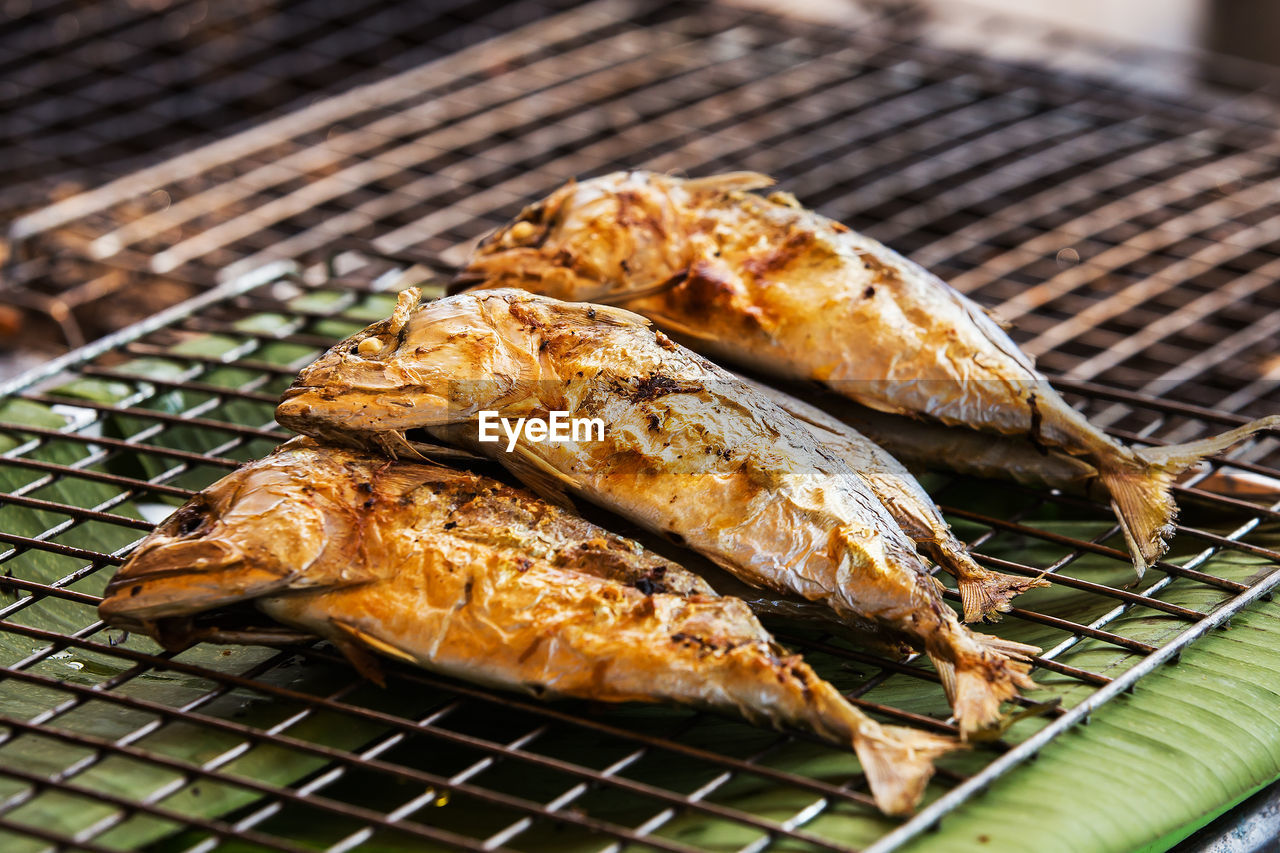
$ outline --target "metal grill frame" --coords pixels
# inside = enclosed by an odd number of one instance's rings
[[[1154,103],[1114,88],[1097,98],[1092,84],[1023,68],[1013,69],[1031,108],[1021,112],[1017,97],[1001,106],[997,126],[1016,140],[1003,148],[979,129],[947,139],[943,134],[953,119],[963,130],[983,117],[947,75],[973,79],[972,97],[999,98],[982,85],[994,68],[989,62],[915,42],[901,16],[867,12],[867,28],[838,48],[818,29],[788,22],[778,23],[774,43],[794,43],[796,56],[804,46],[827,45],[811,62],[773,82],[774,88],[758,95],[761,76],[744,73],[738,90],[759,99],[742,115],[730,115],[700,138],[692,139],[680,120],[708,107],[727,111],[723,92],[710,85],[702,99],[660,111],[669,126],[669,135],[648,139],[642,132],[602,150],[587,168],[603,170],[643,151],[651,167],[676,168],[684,157],[701,171],[768,160],[761,146],[774,141],[807,157],[781,175],[801,198],[889,243],[943,274],[961,288],[1019,321],[1023,342],[1055,374],[1067,374],[1056,383],[1090,406],[1095,421],[1113,426],[1114,434],[1131,441],[1179,440],[1210,425],[1234,425],[1246,420],[1234,410],[1271,404],[1277,399],[1275,381],[1269,378],[1224,376],[1204,381],[1213,359],[1254,350],[1275,322],[1253,317],[1221,334],[1210,321],[1231,313],[1230,298],[1267,306],[1268,277],[1278,253],[1263,240],[1268,232],[1250,219],[1276,178],[1270,161],[1280,154],[1280,142],[1268,117],[1250,114],[1246,97],[1211,103],[1201,96],[1156,101],[1149,137],[1131,112]],[[309,798],[365,825],[336,847],[341,850],[397,825],[422,841],[439,841],[474,850],[482,843],[473,839],[444,837],[411,821],[413,801],[387,814],[324,799],[322,792],[352,768],[382,768],[387,772],[406,773],[426,790],[452,789],[492,798],[493,793],[405,768],[380,766],[378,757],[405,739],[427,732],[446,738],[437,725],[461,702],[503,703],[535,717],[541,723],[508,744],[486,744],[487,761],[538,761],[537,755],[525,748],[551,726],[583,727],[636,745],[626,758],[602,771],[590,768],[570,769],[576,782],[548,802],[516,804],[525,815],[489,839],[494,850],[550,820],[562,820],[618,844],[655,845],[662,843],[650,834],[685,810],[739,822],[761,833],[747,849],[765,849],[774,839],[791,839],[831,847],[831,840],[809,838],[802,827],[832,803],[866,806],[866,796],[854,784],[839,786],[774,770],[755,757],[736,759],[682,743],[677,736],[661,738],[632,734],[604,721],[533,703],[525,703],[426,675],[396,670],[396,678],[445,690],[460,698],[420,720],[386,719],[392,734],[359,750],[327,752],[330,767],[297,787],[259,791],[267,803],[233,825],[207,819],[196,826],[214,839],[239,836],[282,808]],[[1096,623],[1063,625],[1071,636],[1045,654],[1040,667],[1095,686],[1087,700],[1059,714],[1047,727],[997,757],[977,774],[964,780],[941,774],[953,788],[911,820],[892,830],[867,850],[887,851],[935,824],[940,818],[1100,706],[1136,684],[1139,679],[1273,589],[1280,577],[1275,571],[1247,585],[1197,572],[1214,555],[1226,549],[1276,560],[1279,555],[1247,541],[1259,524],[1280,518],[1280,506],[1261,507],[1209,493],[1197,485],[1223,468],[1276,477],[1275,470],[1240,456],[1205,471],[1180,489],[1180,497],[1244,513],[1240,526],[1224,535],[1189,526],[1179,529],[1180,540],[1202,541],[1206,548],[1184,566],[1164,562],[1139,591],[1113,587],[1091,590],[1069,574],[1070,565],[1086,553],[1127,564],[1127,555],[1105,543],[1116,535],[1114,527],[1088,540],[1061,539],[1068,554],[1050,566],[1055,584],[1072,585],[1115,602],[1115,607]],[[502,220],[546,183],[558,183],[558,177],[543,170],[529,180],[487,185],[484,181],[458,182],[449,190],[458,195],[410,223],[378,234],[372,241],[343,244],[327,266],[296,267],[289,260],[256,267],[275,251],[293,257],[281,244],[296,233],[277,231],[273,224],[233,245],[240,273],[191,301],[75,352],[0,388],[0,394],[50,403],[51,397],[36,390],[60,376],[77,375],[108,379],[123,378],[99,359],[116,355],[165,355],[165,346],[147,342],[149,336],[177,328],[195,332],[228,332],[225,324],[204,315],[257,292],[284,276],[307,288],[395,286],[398,267],[377,261],[379,253],[391,253],[431,268],[448,269],[436,254]],[[69,469],[24,458],[23,448],[57,440],[79,440],[105,454],[161,454],[179,465],[211,465],[226,470],[238,463],[229,457],[239,445],[273,435],[269,425],[249,426],[218,421],[219,402],[177,413],[159,413],[145,409],[146,395],[128,402],[127,413],[150,426],[125,440],[91,435],[94,422],[125,409],[78,404],[89,420],[64,432],[26,427],[3,428],[33,437],[29,443],[0,457],[0,464],[30,467],[52,477],[82,477],[126,489],[145,489],[172,496],[183,493],[165,482],[146,484],[88,468]],[[654,751],[675,753],[713,764],[720,772],[710,785],[688,794],[630,786],[631,792],[655,801],[654,819],[638,827],[613,826],[567,810],[597,785],[628,787],[625,769]],[[89,605],[93,598],[72,588],[76,582],[122,560],[128,549],[102,554],[56,542],[62,530],[86,520],[122,526],[141,534],[146,525],[111,512],[114,504],[87,508],[61,506],[20,494],[0,496],[0,502],[64,514],[68,520],[35,537],[0,536],[10,547],[3,561],[32,549],[49,550],[86,561],[85,567],[50,585],[17,578],[4,581],[29,594],[24,608],[50,596]],[[89,212],[114,205],[200,162],[211,152],[247,145],[249,154],[262,150],[269,128],[265,125],[43,210],[15,224],[11,237],[39,242],[61,226],[80,226]],[[610,32],[635,35],[635,18],[652,11],[647,3],[599,2],[440,61],[435,71],[466,82],[493,66],[495,54],[520,58],[525,45],[535,44],[548,32],[557,32],[576,43],[590,43],[579,30],[584,13]],[[228,361],[189,359],[191,376],[171,382],[149,379],[154,396],[164,390],[187,389],[214,394],[220,402],[237,399],[267,404],[272,396],[257,389],[293,373],[292,368],[253,360],[252,354],[260,345],[278,340],[320,349],[328,339],[290,328],[278,334],[240,334],[244,345],[233,364],[263,371],[263,385],[231,390],[200,383],[198,377]],[[779,824],[706,801],[730,780],[745,774],[813,793],[813,805]],[[101,275],[122,271],[146,281],[166,276],[207,285],[219,275],[217,266],[190,262],[162,271],[151,253],[125,254],[76,258]],[[1086,636],[1141,655],[1143,659],[1114,679],[1055,663],[1054,658]],[[1148,608],[1183,620],[1188,627],[1171,640],[1156,647],[1107,632],[1107,624],[1136,607]],[[66,687],[73,695],[53,712],[34,721],[3,720],[14,731],[36,735],[48,732],[47,723],[83,702],[112,695],[111,689],[150,667],[181,668],[166,655],[131,657],[136,667],[97,690]],[[271,127],[314,121],[320,129],[336,118],[359,114],[360,99],[375,91],[393,100],[403,94],[395,89],[414,79],[412,70],[405,75],[283,118]],[[12,666],[9,676],[18,680],[35,678],[25,671],[60,649],[95,647],[93,624],[70,636],[16,627],[6,619],[13,608],[0,608],[0,630],[26,630],[28,637],[51,645]],[[835,653],[848,662],[880,668],[869,684],[894,673],[929,679],[929,673],[912,662],[896,662],[810,638],[783,636],[803,650]],[[192,715],[232,686],[264,691],[284,701],[298,698],[256,680],[257,671],[246,677],[218,675],[214,691],[192,704],[196,711],[151,708],[166,721],[192,718],[214,728],[222,724]],[[1193,611],[1163,602],[1156,596],[1177,578],[1223,591],[1222,603],[1210,612]],[[150,443],[150,438],[182,425],[225,433],[228,439],[205,453],[167,449]],[[972,543],[979,552],[992,536],[1008,531],[1044,539],[1024,513],[1007,518],[985,518],[948,506],[950,516],[982,523],[989,530]],[[1133,236],[1102,239],[1097,232],[1099,220],[1115,226],[1165,208],[1185,213],[1134,226],[1143,241],[1135,255]],[[773,26],[776,18],[734,10],[718,10],[729,33]],[[1143,300],[1171,299],[1175,314],[1161,326],[1141,325]],[[82,744],[109,755],[144,754],[133,743],[146,733],[136,733],[115,743],[81,738]],[[947,723],[902,709],[874,706],[870,710],[947,732]],[[48,257],[38,252],[10,271],[16,281],[45,275]],[[277,731],[264,733],[243,727],[227,729],[251,743],[278,741],[306,750]],[[1062,246],[1081,246],[1079,261],[1045,272],[1042,268]],[[358,686],[353,682],[332,696],[304,701],[356,715],[342,699]],[[1167,122],[1194,121],[1199,138],[1161,137]],[[208,767],[170,764],[178,772],[216,780],[227,758]],[[116,803],[126,816],[132,808],[163,818],[165,793],[144,804]],[[1219,242],[1198,236],[1208,227],[1240,219],[1242,225]],[[1124,328],[1119,321],[1142,327],[1139,349],[1114,345]],[[1223,291],[1185,286],[1201,276],[1223,275],[1231,274]],[[16,826],[6,817],[13,804],[0,801],[0,828],[50,836],[49,831]],[[1089,282],[1110,276],[1121,284],[1101,298],[1091,298]],[[831,115],[824,107],[842,101],[832,92],[860,81],[870,87],[845,95],[844,107]],[[894,89],[893,78],[910,72],[902,63],[921,65],[919,81]],[[1202,163],[1188,153],[1195,145],[1229,144],[1227,153],[1208,151]],[[835,74],[828,88],[805,89],[817,72]],[[52,780],[26,779],[34,786],[67,788],[75,783],[60,777]],[[1008,619],[1045,620],[1056,618],[1018,608]],[[997,569],[1035,573],[1044,567],[995,562]],[[862,136],[842,137],[855,118],[869,123]],[[1003,192],[1015,193],[1016,207],[1004,211],[997,206]],[[1109,198],[1105,205],[1071,209],[1099,193]],[[1058,495],[1036,495],[1037,500],[1073,505],[1076,499]],[[313,648],[304,654],[319,661],[335,661],[334,654]],[[332,248],[318,243],[302,253],[307,261]],[[927,198],[920,198],[919,189],[936,177],[940,186]],[[1235,169],[1239,186],[1221,189],[1223,175]],[[806,151],[803,142],[822,136],[828,147]],[[80,848],[94,849],[93,835],[70,841]],[[1191,344],[1171,344],[1172,337],[1189,329]],[[1104,147],[1116,138],[1131,145],[1117,153]],[[998,170],[980,173],[973,163],[1000,163]],[[823,177],[842,170],[849,175],[834,185]],[[1202,346],[1188,362],[1178,359],[1191,345]],[[1062,173],[1074,178],[1046,184],[1044,176]],[[823,151],[836,151],[834,164],[819,159]],[[797,117],[808,117],[797,130],[785,125]],[[664,84],[660,74],[637,91]],[[626,105],[626,97],[609,95],[604,101]],[[1153,270],[1141,266],[1151,257],[1162,261]],[[727,54],[750,58],[756,45],[749,45],[739,54]],[[1212,191],[1220,193],[1207,203],[1193,204]],[[1038,192],[1017,194],[1026,185],[1043,187]],[[277,837],[266,846],[288,849]],[[103,653],[125,655],[126,651],[103,647]],[[420,226],[424,219],[437,224],[434,231]],[[891,108],[877,112],[878,97]],[[52,843],[68,843],[68,838],[46,837]],[[98,240],[103,235],[89,228],[86,235]],[[906,122],[901,121],[903,104],[910,108]],[[172,759],[145,755],[160,764]],[[999,73],[1010,73],[1008,66],[994,66]],[[572,163],[575,151],[559,159]],[[666,849],[686,849],[677,844],[666,843]],[[1252,253],[1265,256],[1244,263]],[[1065,313],[1074,303],[1081,312]],[[1177,396],[1166,401],[1152,394]],[[1102,162],[1090,165],[1090,153]],[[1034,222],[1030,238],[1023,230]],[[1244,270],[1228,266],[1239,260]],[[732,38],[718,42],[734,47]],[[879,167],[884,174],[867,177]],[[749,125],[760,119],[762,130]],[[717,35],[699,36],[705,43]]]

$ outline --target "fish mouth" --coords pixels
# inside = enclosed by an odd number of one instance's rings
[[[214,539],[191,541],[160,541],[142,547],[129,559],[107,586],[98,609],[100,617],[109,624],[124,627],[178,617],[189,617],[208,610],[236,604],[274,591],[289,583],[285,575],[250,566],[236,546]]]
[[[275,411],[275,417],[278,423],[285,426],[289,426],[289,422],[311,417],[315,414],[314,404],[316,399],[312,388],[300,387],[302,388],[291,388],[284,393]]]
[[[177,652],[201,642],[224,644],[284,645],[308,642],[317,639],[314,634],[290,628],[273,621],[249,602],[242,602],[213,610],[194,614],[150,619],[127,617],[114,618],[110,623],[114,628],[150,636],[167,651]]]

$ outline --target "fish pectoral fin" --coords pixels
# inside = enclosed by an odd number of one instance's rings
[[[377,448],[385,455],[393,459],[403,459],[422,462],[427,461],[425,456],[415,447],[413,442],[408,441],[402,431],[393,430],[380,433],[372,433],[369,437],[369,442]]]
[[[673,318],[668,315],[652,309],[648,309],[645,314],[665,331],[672,333],[679,337],[695,341],[699,341],[716,343],[720,341],[716,335],[705,330],[694,327]]]
[[[686,280],[690,272],[689,268],[685,268],[661,281],[623,290],[611,290],[593,297],[588,301],[598,304],[609,306],[619,306],[627,302],[646,298],[663,293],[678,286]]]
[[[393,468],[389,465],[378,472],[377,483],[378,493],[398,498],[409,494],[428,482],[434,482],[438,479],[435,473],[444,464],[428,457],[416,466],[398,465]],[[466,454],[470,461],[479,458],[472,454]]]
[[[482,461],[484,457],[463,449],[412,439],[406,439],[405,443],[419,456],[418,460],[425,464],[440,466],[450,463],[456,463],[467,464]]]
[[[413,656],[401,649],[356,627],[336,619],[329,620],[338,634],[329,637],[343,654],[362,676],[385,688],[385,675],[379,662],[371,651],[415,665],[419,662]]]
[[[571,477],[560,471],[522,445],[517,444],[511,453],[505,455],[501,461],[515,476],[531,490],[547,501],[563,508],[573,509],[573,504],[568,491],[578,489],[581,485]]]

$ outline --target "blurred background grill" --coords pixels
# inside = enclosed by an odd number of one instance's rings
[[[1238,84],[1229,95],[1193,82],[1212,64],[1159,54],[1132,55],[1078,40],[1052,50],[1054,31],[996,28],[983,15],[930,17],[917,7],[840,6],[843,29],[731,7],[605,2],[559,10],[530,0],[509,6],[476,4],[240,3],[50,4],[8,24],[10,118],[0,148],[8,215],[15,216],[5,288],[12,302],[39,310],[9,324],[14,344],[92,339],[209,284],[274,259],[316,260],[336,239],[361,238],[381,251],[443,253],[478,236],[566,178],[633,166],[703,172],[746,167],[777,176],[805,202],[904,251],[1015,324],[1020,342],[1052,372],[1166,393],[1177,383],[1188,400],[1211,405],[1243,386],[1242,412],[1259,411],[1259,386],[1280,372],[1266,344],[1277,331],[1275,189],[1280,170],[1268,74],[1242,93],[1238,63],[1218,75]],[[1127,77],[1082,78],[1028,63],[1010,64],[933,46],[959,19],[988,36],[987,47],[1039,45],[1061,65],[1140,69],[1161,88],[1134,92]],[[48,206],[72,187],[96,188]]]
[[[589,3],[77,2],[6,0],[0,38],[5,123],[0,132],[0,214],[10,221],[0,325],[11,348],[9,371],[142,320],[146,321],[8,389],[4,433],[3,557],[15,601],[0,609],[8,670],[0,746],[0,827],[16,845],[108,849],[142,837],[159,849],[293,849],[294,841],[341,851],[366,842],[396,849],[617,849],[610,844],[688,850],[709,838],[731,850],[838,848],[852,843],[842,813],[860,814],[858,844],[874,842],[892,827],[870,818],[858,775],[791,773],[792,760],[817,746],[684,712],[547,707],[399,669],[388,692],[363,684],[324,646],[295,652],[193,650],[176,657],[105,632],[91,610],[111,568],[174,502],[281,440],[270,408],[295,371],[336,338],[386,313],[388,289],[446,276],[474,240],[565,180],[634,166],[699,175],[738,168],[770,173],[804,202],[904,252],[1016,325],[1013,335],[1098,423],[1129,439],[1180,441],[1279,410],[1280,145],[1270,70],[1251,62],[1133,47],[945,5],[806,3],[807,21],[745,6],[604,0]],[[1007,747],[1105,697],[1268,590],[1274,551],[1276,439],[1264,437],[1180,489],[1188,513],[1171,557],[1136,589],[1107,507],[1023,489],[938,480],[935,493],[990,565],[1020,573],[1055,572],[1055,588],[1006,621],[1047,648],[1036,675],[1071,706],[1016,732]],[[903,684],[933,680],[919,662],[890,662],[814,630],[782,633],[865,706],[889,719],[951,730],[940,703],[904,701]],[[999,761],[996,750],[948,764],[935,790],[958,790]],[[75,831],[39,819],[69,801],[90,804]],[[130,773],[149,794],[141,801],[111,793]],[[1165,617],[1173,626],[1153,637],[1140,615]],[[204,300],[167,315],[156,312],[192,295]],[[1097,648],[1119,657],[1097,668]],[[44,755],[34,770],[13,759]]]

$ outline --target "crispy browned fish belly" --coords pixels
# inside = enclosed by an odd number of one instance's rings
[[[765,198],[746,191],[770,185],[768,177],[744,173],[689,180],[643,172],[621,172],[561,188],[483,244],[459,281],[484,287],[516,286],[564,299],[614,302],[647,315],[706,353],[777,375],[817,379],[868,407],[1023,437],[1038,446],[1057,448],[1092,464],[1110,497],[1139,574],[1165,551],[1177,510],[1168,486],[1180,471],[1260,429],[1280,425],[1279,415],[1215,438],[1172,447],[1132,448],[1114,441],[1064,402],[1019,348],[978,305],[890,249],[800,205],[784,193]]]
[[[967,630],[945,603],[911,542],[860,478],[818,444],[803,426],[727,372],[657,333],[639,316],[619,309],[563,302],[514,290],[468,293],[424,305],[404,316],[405,299],[395,317],[344,341],[303,371],[276,411],[279,423],[303,433],[340,434],[388,449],[408,449],[404,431],[420,428],[494,457],[544,494],[567,488],[652,530],[674,537],[749,583],[796,592],[860,621],[870,620],[922,647],[938,665],[964,732],[970,734],[998,722],[1000,704],[1029,683],[1026,664],[1009,659],[1032,649]],[[510,418],[562,411],[575,418],[599,418],[608,426],[601,439],[536,442],[521,438],[508,453],[502,443],[477,442],[476,414],[488,408]]]
[[[488,478],[441,467],[399,462],[296,438],[265,459],[243,467],[196,496],[145,540],[109,585],[100,613],[106,621],[175,640],[196,614],[248,600],[282,624],[332,640],[363,670],[377,677],[371,651],[462,678],[542,696],[570,696],[602,701],[669,701],[738,713],[756,723],[802,728],[857,751],[879,807],[895,815],[912,809],[932,772],[931,758],[957,745],[950,739],[899,727],[883,726],[858,711],[800,659],[780,649],[741,600],[719,596],[698,576],[574,515]],[[244,637],[205,631],[204,636],[236,640]]]

